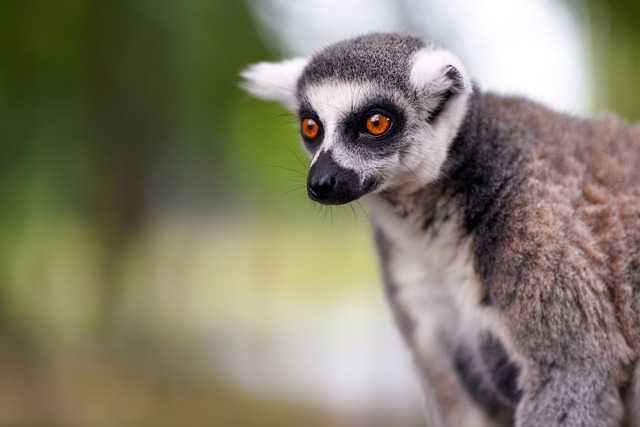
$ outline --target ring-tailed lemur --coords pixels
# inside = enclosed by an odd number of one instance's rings
[[[640,126],[631,127],[612,117],[588,120],[557,113],[528,100],[481,92],[471,81],[461,62],[451,53],[415,37],[397,34],[373,34],[337,43],[308,58],[257,64],[244,71],[245,88],[258,97],[279,101],[300,115],[301,136],[311,159],[307,182],[309,198],[324,204],[343,204],[361,198],[373,222],[390,306],[421,374],[429,426],[599,426],[640,425],[640,307]]]

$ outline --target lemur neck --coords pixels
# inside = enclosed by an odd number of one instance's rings
[[[447,167],[444,172],[447,177],[447,184],[457,195],[465,224],[469,232],[473,232],[478,226],[491,227],[491,223],[518,191],[523,179],[523,163],[530,153],[531,146],[523,145],[520,134],[523,122],[532,127],[526,111],[530,104],[525,101],[487,93],[477,92],[469,101],[469,107],[464,121],[450,148]]]
[[[426,230],[437,225],[439,221],[457,217],[462,227],[470,231],[500,207],[508,191],[517,183],[518,165],[521,153],[516,145],[511,144],[507,135],[492,111],[500,98],[478,92],[469,97],[467,112],[449,149],[447,159],[443,167],[441,178],[412,192],[405,192],[402,188],[389,190],[366,196],[365,203],[378,221],[405,221],[416,233],[419,229]]]

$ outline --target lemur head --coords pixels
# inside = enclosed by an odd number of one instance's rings
[[[299,115],[301,136],[311,159],[307,180],[309,198],[324,204],[341,204],[350,202],[372,192],[387,190],[410,192],[439,179],[449,148],[465,115],[467,102],[472,86],[465,70],[458,58],[449,52],[415,37],[396,34],[376,34],[359,37],[331,45],[310,58],[298,58],[275,63],[257,63],[243,72],[245,89],[258,97],[278,101]]]

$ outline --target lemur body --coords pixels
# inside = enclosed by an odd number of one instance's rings
[[[278,100],[301,115],[303,140],[312,159],[307,184],[310,198],[325,204],[342,204],[361,198],[373,221],[389,304],[421,374],[429,426],[640,426],[640,306],[640,126],[631,127],[613,118],[585,120],[554,112],[530,101],[475,91],[460,61],[450,53],[411,36],[382,34],[360,37],[330,46],[311,58],[257,65],[244,72],[248,90],[260,97]]]

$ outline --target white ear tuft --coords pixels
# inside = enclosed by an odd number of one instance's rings
[[[296,58],[277,62],[263,62],[252,65],[240,73],[244,80],[241,84],[241,87],[253,95],[261,99],[278,101],[292,111],[296,111],[299,107],[296,92],[296,87],[299,79],[305,67],[308,62],[308,58]]]
[[[420,51],[415,55],[410,77],[411,82],[420,94],[427,93],[431,93],[449,90],[456,94],[467,93],[472,92],[472,85],[468,74],[461,61],[453,54],[446,50],[433,50],[425,49]]]

